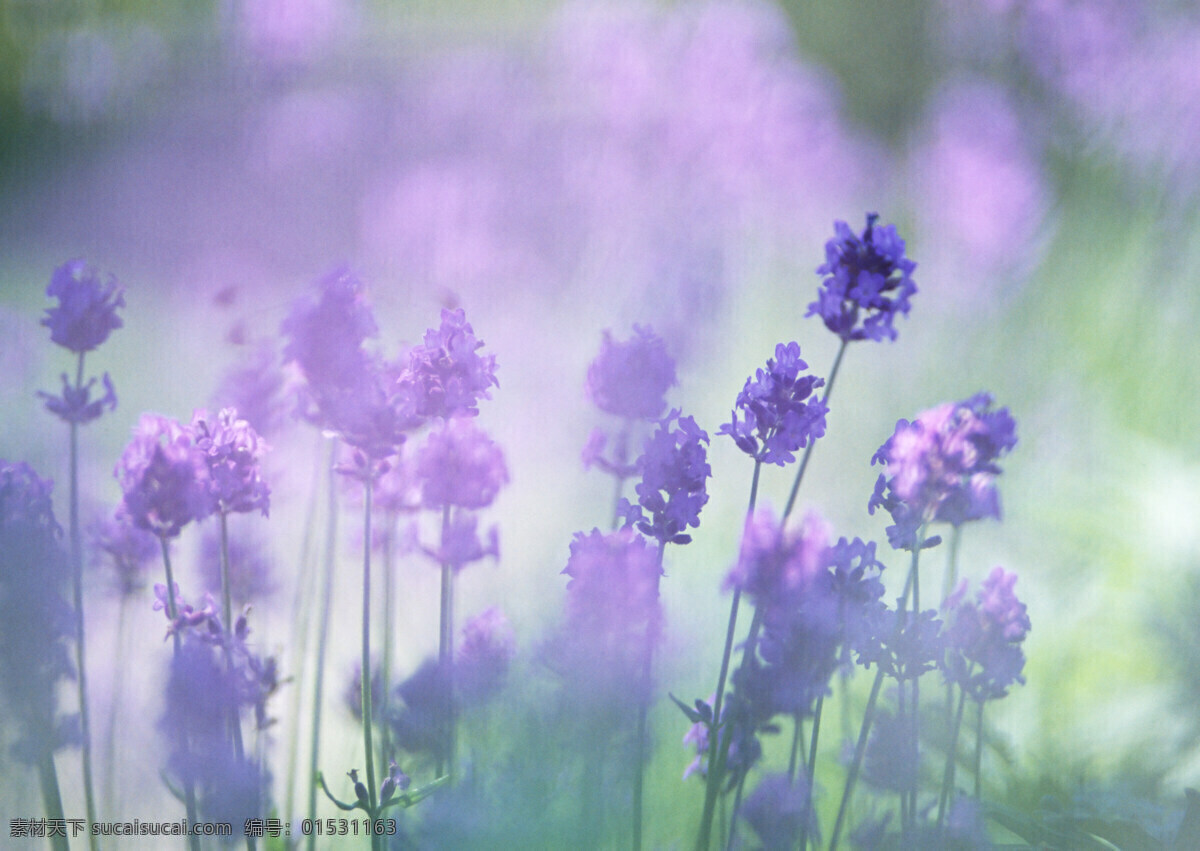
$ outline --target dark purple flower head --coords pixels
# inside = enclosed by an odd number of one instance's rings
[[[478,414],[478,399],[490,399],[489,388],[497,385],[495,355],[481,355],[477,352],[485,344],[475,336],[472,326],[466,321],[464,309],[442,309],[440,328],[427,330],[423,343],[410,350],[406,369],[400,375],[401,392],[408,400],[417,416],[449,419],[453,417]]]
[[[0,458],[0,703],[6,721],[11,718],[22,736],[13,749],[22,760],[33,762],[67,743],[67,726],[57,714],[58,681],[74,674],[67,648],[75,632],[72,611],[62,596],[68,574],[68,560],[62,542],[62,531],[52,512],[51,483],[40,478],[26,463],[11,463]]]
[[[161,548],[158,540],[153,534],[136,526],[121,504],[112,516],[96,523],[90,531],[95,544],[94,550],[114,567],[118,590],[122,596],[129,596],[144,587],[144,576],[154,561],[160,557]]]
[[[205,482],[208,489],[212,511],[220,514],[239,513],[260,510],[265,517],[269,514],[270,490],[262,477],[261,460],[268,447],[246,420],[240,419],[235,409],[225,408],[214,419],[204,410],[195,410],[191,426],[193,441],[203,457],[208,473]]]
[[[802,772],[798,779],[792,779],[784,772],[764,776],[752,794],[745,799],[740,813],[755,832],[765,851],[785,851],[796,847],[808,816],[809,802],[806,778]]]
[[[123,323],[116,310],[125,306],[122,290],[111,275],[106,282],[102,282],[99,273],[79,258],[59,266],[53,273],[45,295],[59,299],[59,305],[47,309],[41,324],[51,329],[52,341],[76,353],[88,352],[102,344],[115,329],[122,327]]]
[[[877,213],[868,213],[866,227],[861,235],[855,234],[844,221],[835,222],[836,237],[825,244],[826,262],[817,268],[817,273],[824,276],[817,300],[809,305],[806,316],[819,315],[827,327],[844,341],[870,339],[876,341],[893,340],[898,336],[892,322],[897,313],[907,314],[910,309],[910,299],[918,290],[910,275],[917,265],[904,256],[905,244],[892,225],[876,226]]]
[[[570,546],[570,555],[563,573],[570,578],[567,584],[566,617],[562,642],[567,669],[575,676],[585,678],[589,689],[602,694],[628,694],[630,683],[641,681],[641,667],[647,645],[658,643],[662,616],[658,590],[662,570],[655,550],[645,539],[628,529],[605,534],[594,528],[589,534],[577,533]]]
[[[795,460],[793,453],[824,434],[827,407],[820,399],[810,398],[815,390],[825,384],[824,379],[798,374],[808,366],[800,357],[800,345],[793,343],[777,345],[774,359],[767,359],[766,369],[759,369],[754,377],[748,378],[742,391],[738,394],[731,422],[722,425],[718,433],[731,436],[740,449],[758,461],[782,466]]]
[[[124,494],[123,506],[134,524],[163,538],[175,537],[188,522],[205,518],[213,509],[208,487],[208,467],[202,452],[194,443],[192,432],[175,420],[159,415],[146,413],[142,415],[115,469],[115,474]]]
[[[799,526],[784,527],[770,509],[762,508],[746,519],[739,558],[723,584],[726,589],[739,588],[764,606],[803,592],[825,566],[831,528],[816,512],[810,512]]]
[[[1021,646],[1031,627],[1026,607],[1015,595],[1014,588],[1017,576],[996,566],[984,581],[974,602],[965,601],[966,583],[962,583],[945,603],[950,623],[948,634],[949,653],[946,660],[945,671],[948,680],[959,683],[974,700],[981,701],[1003,697],[1014,683],[1024,683],[1023,670],[1025,659]]]
[[[109,374],[105,372],[101,379],[105,394],[95,399],[91,399],[91,392],[96,382],[95,378],[89,379],[87,383],[77,388],[70,383],[65,372],[61,376],[63,391],[59,397],[40,390],[37,395],[44,399],[46,409],[67,423],[85,424],[101,416],[105,408],[111,411],[116,409],[117,399]]]
[[[515,655],[515,638],[508,620],[499,608],[491,607],[468,620],[461,630],[461,638],[455,659],[455,681],[456,693],[468,704],[481,702],[496,692],[502,685],[510,664]]]
[[[602,410],[615,415],[631,419],[653,419],[659,417],[666,407],[665,395],[668,389],[676,384],[675,362],[667,351],[664,341],[648,327],[633,325],[633,337],[626,341],[615,342],[610,331],[604,330],[600,353],[588,368],[586,387],[588,398]]]
[[[706,455],[709,438],[706,432],[699,428],[692,417],[681,417],[679,410],[673,410],[660,422],[656,431],[645,443],[638,465],[642,472],[642,479],[636,487],[638,505],[622,498],[619,510],[627,525],[635,524],[642,533],[663,543],[687,544],[692,537],[684,532],[689,526],[698,528],[700,512],[707,501],[706,480],[712,474]]]
[[[1001,473],[997,460],[1016,445],[1015,423],[1006,408],[991,411],[992,397],[984,392],[958,403],[946,403],[922,413],[912,422],[899,420],[894,433],[880,448],[871,461],[887,465],[887,473],[880,475],[868,507],[871,513],[881,506],[892,515],[895,525],[888,528],[889,539],[895,547],[910,549],[921,526],[932,521],[948,522],[956,526],[971,520],[1000,516],[999,500],[995,487],[995,477]]]
[[[509,479],[503,453],[499,446],[468,418],[457,416],[429,435],[425,443],[418,451],[416,459],[416,474],[421,483],[422,499],[426,507],[454,506],[478,510],[491,504],[499,490]]]

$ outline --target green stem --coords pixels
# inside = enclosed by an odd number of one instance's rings
[[[443,682],[444,694],[446,702],[442,745],[437,758],[437,776],[447,774],[453,778],[456,743],[453,684],[454,607],[453,568],[448,562],[442,561],[441,568],[439,653],[439,667]],[[450,504],[445,504],[442,513],[441,548],[445,553],[450,523]]]
[[[794,507],[802,480],[815,444],[815,440],[810,439],[806,447],[796,474],[783,515],[784,521],[789,517]],[[841,342],[827,381],[825,385],[825,390],[821,401],[823,405],[827,405],[848,343],[844,338]]]
[[[39,779],[43,801],[47,819],[60,822],[64,821],[64,814],[52,750],[46,749],[41,756],[38,766]],[[57,835],[52,838],[52,846],[55,851],[69,851],[69,845],[65,835]]]
[[[104,782],[107,808],[110,813],[117,814],[120,808],[120,789],[116,781],[116,765],[118,761],[117,734],[117,721],[121,713],[121,698],[124,686],[126,631],[128,604],[128,596],[122,592],[119,602],[115,644],[115,664],[113,682],[113,698],[105,738],[106,772]]]
[[[235,669],[232,648],[233,635],[232,624],[232,605],[227,522],[227,514],[223,511],[219,511],[220,529],[220,556],[222,605],[226,668],[231,677],[235,675]],[[236,761],[240,765],[245,758],[239,706],[235,704],[230,709],[228,724]],[[245,838],[248,851],[252,851],[256,847],[255,838],[247,835]]]
[[[911,756],[913,769],[911,787],[909,791],[909,809],[914,825],[916,820],[919,777],[920,696],[919,675],[912,678],[912,723]],[[920,550],[914,547],[912,566],[912,587],[914,623],[919,625],[920,611],[920,591],[918,558]],[[923,528],[918,534],[918,545],[925,537]]]
[[[746,777],[746,773],[743,773],[739,780],[735,791],[734,800],[730,816],[725,851],[731,851],[736,831],[740,807],[742,801]]]
[[[807,849],[810,824],[812,820],[813,810],[813,788],[815,776],[815,763],[819,738],[824,699],[823,694],[818,697],[814,712],[814,717],[807,763],[807,778],[806,805],[803,824],[802,825],[800,847],[801,851]]]
[[[395,526],[397,521],[395,512],[389,510],[384,517],[386,525],[383,544],[384,592],[383,606],[381,714],[382,712],[380,755],[380,766],[386,765],[391,756],[390,721],[390,702],[392,663],[393,623],[395,616],[395,587],[394,540]]]
[[[641,677],[642,700],[638,704],[635,759],[633,785],[633,851],[640,851],[642,844],[645,757],[647,746],[647,720],[651,689],[653,654],[653,646],[651,642],[651,632],[653,624],[648,623],[643,654],[643,663]],[[666,544],[660,541],[657,556],[656,587],[656,598],[658,594],[657,582],[661,574]]]
[[[178,609],[175,594],[175,588],[167,538],[159,537],[163,559],[167,590],[167,601],[168,613],[171,623],[173,643],[173,654],[177,659],[181,646],[181,642],[179,634],[175,627]],[[189,825],[196,825],[198,821],[194,784],[190,776],[184,776],[185,807],[186,814]],[[188,833],[188,843],[191,851],[200,851],[200,841],[198,836]]]
[[[321,605],[316,644],[316,664],[314,681],[310,759],[308,806],[308,819],[316,820],[316,811],[323,687],[331,603],[338,520],[335,463],[339,443],[336,438],[330,443],[330,462],[328,468],[328,499],[326,545],[323,562],[323,592],[320,597]],[[307,841],[308,851],[315,851],[315,834],[310,834]]]
[[[796,774],[798,762],[802,754],[800,746],[803,732],[802,719],[800,712],[793,713],[793,735],[789,758],[788,773],[789,785],[793,785]]]
[[[372,492],[371,469],[363,482],[364,492],[363,570],[362,581],[363,596],[362,611],[361,691],[363,735],[369,806],[372,822],[377,820],[377,796],[372,735],[372,684],[370,650],[370,634],[371,592],[370,571]],[[372,829],[371,844],[373,848],[377,845],[374,828]]]
[[[964,688],[960,688],[960,696],[951,731],[950,745],[947,750],[947,756],[938,808],[937,826],[939,833],[943,827],[945,813],[953,790],[957,751],[957,745],[965,704],[966,692]]]
[[[875,714],[877,701],[884,675],[882,669],[877,666],[876,674],[869,697],[856,746],[854,757],[849,770],[830,842],[829,851],[836,851],[838,842],[848,809],[849,804],[865,754],[869,733]]]
[[[951,535],[948,552],[947,568],[943,585],[943,601],[947,599],[954,590],[957,580],[959,546],[961,538],[961,526],[954,526]],[[946,686],[945,699],[945,715],[947,724],[952,723],[954,702],[953,695],[953,684],[948,682]]]
[[[96,820],[88,691],[82,573],[83,567],[82,541],[80,521],[78,471],[79,460],[78,441],[78,422],[71,421],[69,428],[69,525],[76,646],[77,686],[80,712],[81,755],[89,847],[94,851],[98,848],[98,840],[91,832],[91,826]],[[82,387],[84,364],[84,353],[80,352],[77,357],[75,383],[76,391]]]
[[[983,715],[984,703],[982,700],[978,702],[978,710],[976,724],[976,746],[974,764],[974,794],[977,803],[981,803],[981,773],[983,738]]]
[[[614,459],[617,466],[622,468],[626,464],[628,455],[628,443],[631,421],[627,420],[618,434],[615,449]],[[620,519],[618,512],[623,490],[623,485],[626,477],[620,474],[614,476],[615,480],[613,506],[612,527],[615,531],[618,527]]]

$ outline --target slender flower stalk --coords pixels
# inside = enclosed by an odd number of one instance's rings
[[[637,851],[642,848],[645,756],[647,749],[647,726],[648,710],[652,685],[653,650],[654,646],[653,633],[658,627],[653,623],[647,623],[641,675],[642,698],[638,703],[636,730],[636,748],[634,757],[633,806],[633,848]],[[655,578],[655,597],[658,597],[658,581],[661,577],[666,543],[660,542],[657,552]]]
[[[976,729],[976,745],[974,759],[974,797],[977,803],[982,801],[982,787],[981,774],[984,733],[983,720],[984,702],[980,701],[977,706]]]
[[[943,778],[943,783],[938,802],[937,827],[939,831],[943,828],[945,812],[954,788],[958,739],[965,707],[966,691],[963,687],[960,691],[957,709],[954,713],[949,744]]]
[[[815,445],[815,441],[808,444],[801,459],[783,514],[784,521],[789,517],[796,503],[799,490]],[[821,404],[827,408],[829,399],[845,353],[848,342],[844,338],[841,342],[824,388]]]
[[[374,849],[378,844],[374,829],[378,801],[374,765],[374,749],[372,739],[372,713],[370,635],[371,589],[370,560],[371,546],[372,477],[369,473],[363,480],[364,498],[363,569],[362,587],[363,591],[362,616],[361,693],[363,734],[369,805],[369,812],[372,816],[372,829],[371,844]]]
[[[441,745],[438,750],[436,773],[440,776],[447,773],[454,775],[455,725],[453,718],[453,687],[451,682],[453,653],[454,593],[454,579],[453,566],[444,558],[440,566],[439,641],[439,667],[445,680],[443,686],[445,693],[445,716],[442,721]],[[448,501],[442,508],[441,539],[443,551],[447,546],[450,535],[450,505]]]
[[[167,539],[164,535],[160,537],[166,584],[165,597],[168,616],[172,625],[171,634],[173,642],[173,653],[175,658],[179,658],[181,647],[180,631],[174,628],[177,621],[179,611],[176,598],[176,590]],[[189,826],[198,824],[198,814],[194,784],[190,775],[184,777],[185,809]],[[188,842],[191,851],[201,851],[199,837],[189,833]]]

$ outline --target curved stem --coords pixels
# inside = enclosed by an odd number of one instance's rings
[[[39,759],[38,770],[40,786],[47,819],[62,823],[64,820],[64,814],[52,750],[46,749]],[[52,836],[52,848],[56,851],[69,851],[69,845],[65,834]]]
[[[783,515],[784,520],[789,517],[794,507],[800,486],[815,444],[814,440],[810,439],[806,447],[796,474]],[[825,385],[825,391],[821,400],[823,405],[827,405],[848,343],[844,338],[841,342],[827,381]]]
[[[310,758],[308,806],[308,819],[316,820],[316,811],[322,704],[326,651],[333,585],[333,572],[336,548],[338,519],[335,463],[339,444],[336,438],[331,441],[328,471],[328,499],[326,541],[323,568],[321,604],[316,643],[316,663],[314,680]],[[310,834],[307,843],[309,851],[315,849],[315,834]]]

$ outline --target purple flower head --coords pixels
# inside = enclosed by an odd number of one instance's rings
[[[761,744],[754,732],[753,725],[744,722],[745,703],[738,700],[738,695],[730,694],[722,709],[720,729],[723,735],[731,735],[726,765],[725,791],[731,791],[762,756]],[[705,719],[693,724],[683,738],[684,745],[694,745],[696,753],[694,760],[685,770],[683,776],[684,781],[693,774],[707,775],[709,759],[711,755],[711,740],[707,721],[711,720],[715,695],[711,695],[707,701],[697,701],[695,705]]]
[[[202,519],[213,510],[208,481],[208,467],[203,452],[195,445],[192,432],[175,420],[159,415],[146,413],[142,415],[116,467],[115,474],[124,493],[123,507],[135,524],[163,538],[175,537],[188,522]]]
[[[116,409],[117,399],[109,374],[105,372],[101,379],[105,394],[95,399],[91,399],[91,392],[96,382],[95,378],[89,379],[87,383],[77,388],[70,383],[65,372],[61,376],[63,391],[59,397],[43,391],[38,391],[37,395],[44,399],[46,409],[67,423],[85,424],[101,416],[105,408],[111,411]]]
[[[208,471],[206,482],[213,512],[224,514],[249,512],[260,509],[264,517],[269,512],[270,490],[262,478],[261,459],[268,447],[246,420],[240,419],[235,409],[225,408],[214,419],[204,410],[195,410],[191,426],[194,443],[202,454]]]
[[[563,649],[570,672],[586,680],[588,688],[603,694],[628,694],[630,683],[641,681],[641,666],[647,646],[657,643],[660,635],[662,616],[658,590],[662,570],[655,549],[642,537],[627,529],[605,534],[594,528],[589,534],[577,533],[570,546],[568,562],[562,573],[568,576]]]
[[[869,339],[876,341],[893,340],[898,336],[892,322],[897,313],[907,314],[910,309],[910,299],[918,290],[910,275],[917,265],[904,256],[905,244],[892,225],[876,227],[877,213],[868,213],[865,231],[857,236],[842,220],[835,223],[836,237],[825,244],[826,262],[817,268],[817,273],[824,276],[817,300],[809,305],[806,316],[819,315],[828,329],[845,341]]]
[[[515,655],[515,638],[508,620],[499,608],[491,607],[468,620],[461,630],[461,640],[455,658],[455,687],[460,698],[468,704],[481,702],[499,690],[502,685],[510,664]]]
[[[886,607],[882,600],[885,591],[880,575],[886,567],[875,558],[876,546],[874,542],[865,543],[857,538],[850,540],[843,537],[827,551],[827,561],[831,569],[830,592],[837,602],[839,626],[842,634],[843,648],[842,663],[849,664],[851,651],[861,655],[875,653],[885,638],[879,628],[884,624]]]
[[[468,564],[490,557],[499,559],[498,531],[495,526],[491,527],[486,534],[486,540],[481,539],[478,530],[478,517],[470,512],[457,511],[452,513],[440,545],[437,549],[423,548],[427,555],[440,564],[449,565],[454,571],[459,571]]]
[[[1006,407],[991,412],[992,397],[984,392],[958,403],[946,403],[922,413],[912,422],[899,420],[894,433],[880,448],[871,461],[887,465],[887,473],[880,475],[868,506],[872,515],[879,506],[889,511],[895,524],[887,529],[893,547],[911,549],[921,525],[935,521],[948,522],[956,526],[971,520],[1000,516],[999,500],[994,483],[1001,470],[996,462],[1016,444],[1015,424]]]
[[[604,330],[600,353],[588,368],[586,387],[588,398],[602,410],[615,415],[631,419],[653,419],[659,417],[666,407],[665,395],[668,389],[676,384],[675,362],[667,351],[664,341],[648,327],[633,325],[633,337],[626,341],[615,343],[609,330]]]
[[[509,479],[503,453],[499,446],[468,418],[457,416],[429,435],[425,443],[417,452],[416,471],[421,484],[423,504],[428,508],[448,505],[477,510],[492,504],[499,490]]]
[[[764,776],[754,791],[743,803],[741,813],[758,837],[765,851],[786,851],[796,846],[808,817],[809,799],[807,792],[807,781],[802,772],[800,779],[793,781],[785,772]]]
[[[271,435],[284,424],[284,402],[285,378],[278,359],[278,354],[271,344],[264,341],[255,347],[236,365],[225,374],[219,387],[213,397],[213,406],[219,409],[232,407],[261,435]]]
[[[136,526],[121,504],[113,515],[92,525],[91,535],[95,543],[95,552],[114,567],[119,593],[126,598],[142,588],[144,584],[144,575],[150,566],[160,555],[160,543],[153,534]]]
[[[1003,697],[1014,683],[1024,683],[1023,670],[1025,659],[1021,646],[1031,627],[1026,607],[1015,595],[1014,588],[1017,576],[996,566],[984,581],[974,602],[965,601],[966,583],[962,583],[946,602],[949,622],[948,641],[950,652],[946,658],[945,673],[948,680],[959,683],[974,700],[981,701]]]
[[[41,324],[51,329],[52,341],[76,353],[84,353],[95,349],[106,340],[113,330],[122,327],[123,323],[116,310],[125,306],[122,290],[111,275],[106,282],[102,282],[99,273],[79,258],[55,268],[45,294],[58,299],[59,305],[47,309]]]
[[[725,580],[724,589],[739,588],[764,606],[804,592],[825,564],[831,530],[827,522],[815,512],[810,512],[799,526],[784,527],[770,509],[762,508],[746,519],[739,559]]]
[[[14,750],[23,761],[34,762],[68,742],[68,724],[57,715],[58,682],[75,674],[67,650],[74,634],[73,612],[62,596],[68,574],[68,559],[62,543],[62,531],[52,512],[50,481],[39,478],[27,464],[0,460],[0,701],[6,720],[12,719],[21,736]]]
[[[800,357],[800,345],[793,343],[777,345],[774,359],[767,359],[766,369],[759,369],[754,377],[748,378],[742,391],[738,394],[731,422],[722,425],[718,433],[731,436],[740,449],[758,461],[782,466],[795,460],[793,453],[824,434],[827,408],[824,402],[811,397],[815,390],[825,384],[824,379],[798,374],[808,366]]]
[[[228,537],[229,577],[231,596],[235,603],[260,602],[276,589],[272,577],[272,562],[267,539],[259,527],[252,524],[236,525],[237,521],[229,521]],[[221,585],[221,543],[220,529],[215,523],[205,527],[200,544],[200,566],[205,588],[219,589]]]
[[[155,600],[151,607],[155,611],[162,611],[168,622],[168,627],[164,639],[176,634],[183,635],[190,629],[194,637],[209,643],[215,642],[223,633],[223,627],[212,596],[206,593],[202,599],[202,607],[188,603],[182,595],[177,582],[172,585],[172,595],[168,595],[167,586],[163,583],[155,583],[153,591]],[[172,601],[175,608],[175,618],[171,618],[170,612]]]
[[[288,340],[283,350],[283,361],[296,363],[319,401],[325,394],[336,392],[337,388],[356,384],[365,370],[365,354],[362,347],[366,340],[379,334],[371,309],[367,303],[363,284],[349,269],[341,268],[334,271],[319,282],[317,295],[298,299],[281,326],[281,331]]]
[[[485,344],[475,336],[472,326],[466,321],[464,309],[442,309],[440,328],[427,330],[422,344],[409,351],[407,367],[398,380],[416,415],[423,417],[449,419],[453,417],[478,414],[478,399],[490,399],[489,388],[497,385],[495,355],[481,355],[477,352]]]
[[[436,659],[426,661],[410,676],[395,689],[398,705],[390,720],[397,744],[409,752],[435,753],[442,747],[444,728],[450,701],[450,680],[447,673]]]
[[[622,498],[619,510],[627,525],[635,524],[642,533],[663,543],[687,544],[692,537],[683,531],[689,527],[698,527],[700,513],[708,498],[705,480],[711,476],[711,469],[706,459],[707,432],[699,428],[692,417],[681,417],[679,410],[673,410],[660,422],[657,430],[645,443],[638,465],[642,472],[642,479],[636,487],[638,505]]]

